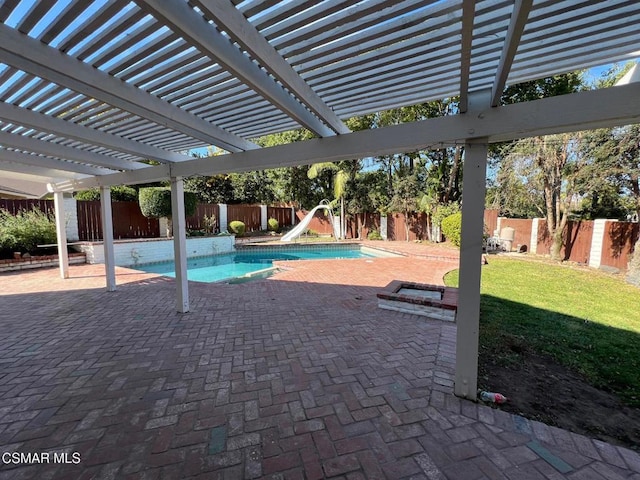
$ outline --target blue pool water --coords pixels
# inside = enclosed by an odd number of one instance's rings
[[[256,249],[245,251],[239,251],[234,253],[193,258],[187,261],[187,276],[190,281],[205,282],[217,282],[246,276],[253,273],[273,267],[273,260],[331,259],[371,258],[375,256],[361,251],[359,247],[355,246],[351,248],[329,248],[323,247],[301,248],[283,248],[262,250]],[[175,277],[175,270],[174,261],[139,265],[133,268],[150,273],[156,273],[166,276]]]

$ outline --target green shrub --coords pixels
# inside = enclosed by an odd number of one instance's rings
[[[125,185],[120,185],[118,186],[112,186],[110,190],[111,190],[111,197],[112,201],[138,201],[138,193],[136,189],[132,187]]]
[[[228,227],[231,233],[233,233],[238,236],[242,236],[245,232],[246,227],[244,223],[240,221],[236,220],[229,222]]]
[[[135,188],[125,185],[119,185],[110,187],[112,201],[138,201],[138,193]],[[77,192],[74,196],[76,200],[83,201],[100,201],[100,189],[96,188]]]
[[[166,217],[171,218],[172,214],[171,203],[171,190],[165,187],[148,187],[139,189],[139,204],[143,215],[152,218],[157,218]],[[185,215],[190,216],[195,213],[197,202],[197,198],[195,194],[191,192],[184,192]]]
[[[370,231],[367,236],[368,240],[382,240],[382,237],[379,231],[374,229],[375,230]]]
[[[268,222],[268,230],[270,231],[277,232],[279,228],[279,223],[277,219],[273,218],[269,218],[267,224]]]
[[[457,212],[444,218],[441,223],[442,232],[446,239],[455,245],[459,247],[460,246],[461,232],[461,224],[462,216],[461,212]]]
[[[48,215],[35,208],[31,210],[21,210],[15,216],[3,209],[0,210],[0,250],[7,252],[19,251],[33,253],[38,245],[43,244],[55,244],[57,240],[56,235],[56,228],[53,216]]]
[[[79,201],[100,201],[100,191],[97,187],[92,189],[79,191],[74,194],[74,198]]]

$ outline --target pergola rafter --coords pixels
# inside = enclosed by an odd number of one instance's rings
[[[186,161],[192,159],[189,156],[161,149],[102,131],[90,128],[80,124],[67,122],[59,118],[46,115],[5,103],[0,103],[0,120],[14,124],[24,126],[90,144],[120,151],[144,159],[153,160],[162,163]]]
[[[104,155],[99,153],[94,153],[90,151],[30,136],[0,131],[0,145],[11,148],[43,155],[48,155],[78,162],[82,164],[104,167],[116,170],[134,170],[148,168],[148,166],[138,162],[123,160],[113,156]]]
[[[321,136],[330,136],[336,134],[272,78],[258,65],[254,63],[215,27],[207,22],[195,11],[184,2],[168,2],[161,0],[137,0],[138,4],[144,9],[162,21],[173,31],[177,32],[204,53],[208,55],[248,86],[266,98],[281,110],[312,131]],[[287,78],[296,89],[296,93],[302,92],[318,110],[326,110],[326,114],[341,125],[339,120],[301,80],[295,81],[295,71],[287,72],[282,64],[277,59],[279,57],[272,47],[266,48],[263,43],[258,44],[257,35],[249,25],[244,34],[246,38],[244,44],[250,45],[253,52],[257,52],[260,60],[276,62],[271,69],[278,72],[281,77]],[[222,8],[215,9],[212,5],[205,3],[204,8],[218,18],[227,13],[223,18],[230,26],[233,32],[239,33],[243,27],[236,15],[232,16]],[[287,64],[288,69],[292,68]]]
[[[230,35],[266,69],[304,104],[337,133],[343,134],[351,132],[348,128],[316,93],[286,61],[268,41],[231,3],[219,2],[212,0],[198,0],[197,5],[214,20],[216,24]]]
[[[0,60],[16,68],[88,96],[98,99],[160,125],[165,125],[198,139],[231,151],[238,151],[256,148],[254,144],[238,137],[189,113],[177,108],[130,85],[95,69],[76,59],[64,54],[4,25],[0,25]]]

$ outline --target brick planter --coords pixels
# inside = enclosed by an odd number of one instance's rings
[[[457,309],[458,293],[458,288],[398,281],[393,281],[386,288],[385,292],[377,294],[379,308],[428,317],[432,319],[451,321],[455,321]]]
[[[40,268],[54,267],[58,266],[58,255],[44,255],[42,256],[33,256],[25,258],[15,259],[6,259],[0,260],[0,273],[5,272],[29,269]],[[86,257],[84,253],[69,253],[69,264],[82,264],[86,263]]]

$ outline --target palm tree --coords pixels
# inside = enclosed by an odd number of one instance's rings
[[[346,224],[344,202],[344,197],[346,190],[346,186],[352,175],[348,169],[342,168],[337,164],[330,162],[313,163],[310,167],[307,174],[310,179],[315,179],[324,171],[332,171],[333,175],[332,179],[333,187],[334,201],[340,201],[340,232],[339,237],[344,239],[346,228]]]

